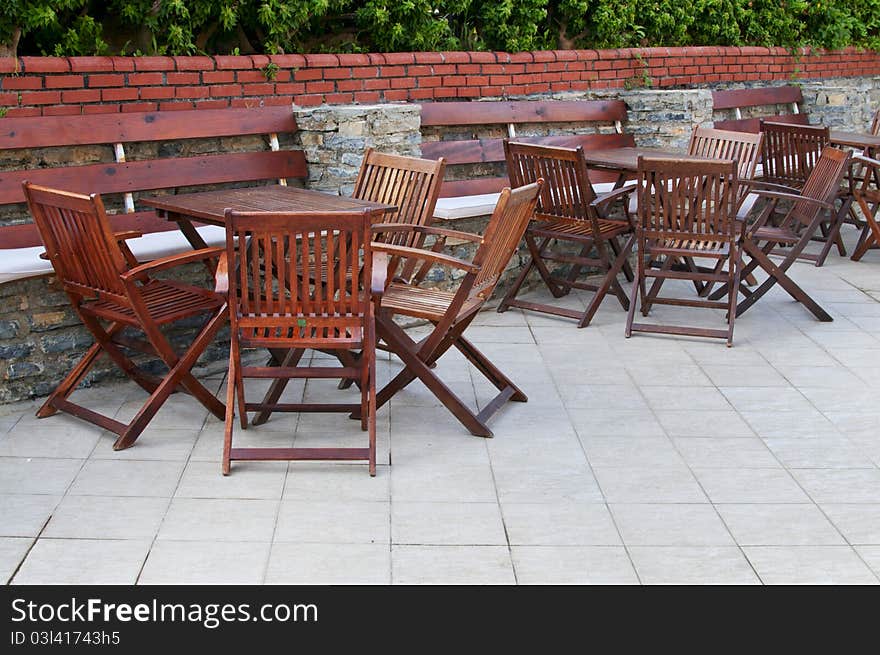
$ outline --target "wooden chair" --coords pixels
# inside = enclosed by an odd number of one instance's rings
[[[880,108],[874,113],[870,129],[870,134],[877,136],[880,136]]]
[[[682,279],[704,282],[727,282],[735,287],[739,287],[741,260],[738,239],[742,223],[736,222],[736,203],[738,196],[737,162],[727,160],[710,160],[702,161],[640,158],[636,186],[639,192],[637,234],[639,249],[637,283],[633,285],[625,333],[627,339],[635,332],[650,332],[726,339],[728,347],[732,345],[736,300],[733,296],[728,303],[697,298],[691,299],[659,296],[659,292],[667,279]],[[727,329],[633,323],[637,297],[641,297],[641,312],[646,318],[653,304],[727,309]],[[676,259],[690,259],[695,257],[722,260],[728,265],[725,273],[688,268],[673,271],[672,266]],[[646,283],[648,278],[655,278],[649,291]]]
[[[382,211],[312,213],[308,212],[271,213],[226,211],[227,249],[225,261],[233,274],[228,276],[232,331],[227,390],[226,421],[222,471],[228,475],[232,460],[368,460],[370,475],[375,475],[376,455],[375,329],[373,304],[383,293],[388,258],[380,255],[374,264],[371,248],[371,222]],[[260,411],[268,419],[272,412],[359,412],[363,429],[369,431],[367,448],[233,448],[234,403],[238,403],[240,426],[247,428],[247,411]],[[245,378],[269,378],[279,380],[318,378],[356,378],[361,390],[361,404],[279,403],[284,386],[280,384],[259,403],[245,402]],[[331,367],[298,366],[306,348],[329,351],[360,350],[362,354],[351,366]],[[269,348],[275,365],[260,367],[241,365],[241,348]],[[322,266],[326,273],[322,281]]]
[[[798,125],[770,122],[761,120],[760,129],[764,136],[762,159],[763,173],[760,180],[767,183],[784,186],[789,189],[775,189],[784,192],[797,192],[802,189],[826,146],[830,145],[830,129],[824,126]],[[853,199],[850,189],[842,187],[837,196],[840,202],[839,210],[835,216],[821,222],[812,238],[825,242],[819,254],[801,253],[801,259],[815,262],[816,266],[822,266],[832,247],[836,244],[839,254],[844,257],[847,253],[839,230],[849,214]]]
[[[511,142],[505,139],[504,144],[511,187],[518,187],[533,183],[541,177],[545,180],[532,223],[527,229],[525,239],[531,257],[499,304],[498,311],[503,312],[513,307],[577,319],[579,327],[587,327],[610,289],[624,309],[628,309],[628,298],[616,277],[623,270],[628,280],[632,280],[632,273],[626,261],[634,242],[634,236],[627,208],[622,206],[626,216],[623,220],[608,218],[611,202],[631,192],[632,188],[617,189],[597,198],[590,181],[582,146],[574,149]],[[517,299],[516,295],[533,269],[537,270],[541,278],[554,297],[562,297],[574,288],[596,291],[585,312]],[[585,268],[598,269],[604,277],[598,285],[576,281]],[[548,268],[547,262],[571,264],[569,272],[561,277]],[[575,256],[552,247],[560,243],[575,244],[580,252]],[[588,256],[595,247],[596,257]]]
[[[738,165],[738,180],[750,180],[754,177],[757,165],[761,155],[764,138],[763,133],[750,133],[702,127],[697,127],[692,134],[688,148],[688,154],[714,159],[735,160]],[[736,203],[738,214],[744,211],[748,214],[748,207],[753,203],[747,203],[750,188],[746,185],[738,185]]]
[[[834,205],[841,183],[850,163],[849,153],[827,145],[813,168],[800,194],[794,194],[773,190],[755,189],[756,193],[769,200],[757,220],[746,228],[742,243],[743,253],[752,259],[743,267],[743,275],[749,274],[761,267],[769,277],[753,291],[742,285],[726,285],[713,293],[709,299],[717,299],[723,296],[729,288],[738,289],[746,298],[737,304],[737,315],[741,315],[776,284],[780,285],[796,300],[801,303],[821,321],[833,321],[832,317],[787,275],[787,271],[798,258],[823,220],[833,220],[836,210]],[[789,202],[790,206],[783,219],[777,226],[771,225],[769,220],[780,200]],[[777,245],[787,245],[782,263],[773,262],[769,257]]]
[[[863,156],[853,157],[862,167],[860,179],[856,185],[854,191],[855,199],[865,219],[865,226],[851,259],[858,262],[868,250],[880,247],[880,223],[878,223],[877,215],[880,208],[880,160]]]
[[[478,243],[479,247],[471,263],[442,253],[387,243],[373,243],[374,250],[395,257],[411,258],[464,270],[465,274],[455,292],[423,287],[407,280],[395,279],[387,286],[377,318],[377,333],[391,351],[401,359],[406,367],[377,394],[377,406],[381,406],[416,378],[420,379],[472,434],[487,437],[493,435],[486,422],[509,400],[526,402],[527,396],[463,335],[465,331],[494,290],[502,273],[515,252],[533,212],[543,180],[514,190],[504,189],[494,212],[482,236],[443,230],[447,235]],[[471,410],[442,381],[432,369],[439,358],[452,347],[457,348],[500,392],[478,414]],[[393,320],[395,315],[428,320],[434,327],[433,332],[417,343]],[[374,227],[379,235],[415,231],[428,235],[439,231],[433,227],[381,224]]]
[[[224,417],[225,405],[191,375],[190,370],[226,320],[226,303],[223,294],[175,281],[153,278],[155,273],[188,263],[218,257],[222,248],[209,248],[172,255],[139,266],[123,240],[138,233],[113,234],[101,198],[96,194],[86,196],[34,185],[24,182],[24,194],[55,272],[75,311],[96,341],[81,360],[52,393],[36,414],[42,418],[64,411],[119,435],[113,446],[116,451],[131,446],[171,393],[180,390],[188,392],[219,418]],[[129,377],[151,395],[133,419],[127,425],[70,401],[69,397],[85,377],[101,353],[105,353]],[[206,314],[206,321],[186,351],[178,354],[160,328],[174,322],[191,319]],[[149,374],[132,361],[123,349],[146,353],[160,358],[170,371],[162,378]],[[122,332],[126,327],[143,331],[143,338],[134,338]]]

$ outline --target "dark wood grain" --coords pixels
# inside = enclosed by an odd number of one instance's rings
[[[764,105],[799,103],[804,101],[800,87],[788,85],[788,86],[722,90],[712,92],[713,106],[715,110],[741,108]]]
[[[626,119],[626,104],[619,100],[596,100],[592,101],[524,101],[502,102],[438,102],[422,104],[421,121],[422,126],[453,125],[480,125],[498,123],[537,123],[560,122],[621,121]]]

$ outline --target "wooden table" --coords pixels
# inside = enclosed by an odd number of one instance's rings
[[[645,157],[662,158],[689,161],[702,161],[706,158],[687,154],[680,151],[672,151],[653,148],[631,147],[585,150],[585,158],[588,168],[605,170],[618,173],[618,179],[615,183],[615,188],[620,187],[638,168],[638,157]]]
[[[313,190],[277,185],[236,189],[228,189],[182,194],[147,197],[139,199],[142,204],[156,209],[159,216],[177,223],[191,245],[196,249],[208,247],[194,226],[193,221],[224,227],[225,209],[230,208],[242,211],[340,211],[370,208],[380,212],[393,211],[395,206],[339,196]]]
[[[865,151],[871,152],[880,149],[880,136],[872,135],[868,133],[830,130],[830,141],[834,145],[856,148]]]

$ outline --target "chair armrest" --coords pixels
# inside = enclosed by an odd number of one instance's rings
[[[785,193],[799,194],[800,190],[789,186],[752,179],[740,179],[738,184],[749,187],[761,187],[769,190],[773,190]],[[751,192],[757,193],[757,189]]]
[[[373,233],[394,232],[414,232],[422,234],[455,238],[469,241],[474,243],[478,243],[482,241],[482,237],[479,235],[442,228],[401,223],[379,223],[372,226]]]
[[[638,185],[634,185],[630,184],[607,192],[597,196],[590,204],[591,207],[596,208],[614,201],[619,198],[623,198],[636,190]]]
[[[126,241],[124,240],[139,238],[143,236],[142,232],[135,230],[127,230],[127,231],[114,232],[114,238],[118,241]]]
[[[876,168],[880,168],[880,160],[875,159],[861,154],[856,154],[852,156],[851,161],[853,163],[860,163]]]
[[[403,246],[379,243],[372,243],[372,250],[375,252],[387,253],[389,255],[423,260],[445,265],[472,273],[478,272],[480,267],[464,260],[438,252]]]
[[[225,249],[220,255],[215,273],[215,293],[223,295],[228,295],[229,289],[229,263],[227,253]]]
[[[387,252],[376,252],[373,246],[372,261],[371,295],[376,296],[381,296],[384,292],[386,286],[389,262],[389,258]]]
[[[219,256],[226,251],[221,247],[211,247],[172,255],[154,260],[131,269],[120,276],[125,281],[136,280],[144,277],[150,273],[170,268],[192,262]]]
[[[772,198],[779,200],[804,201],[810,203],[817,204],[826,209],[834,209],[833,205],[827,202],[798,194],[787,193],[768,190],[756,190],[752,193],[761,197]]]

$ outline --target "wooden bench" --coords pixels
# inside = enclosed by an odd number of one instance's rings
[[[287,178],[304,178],[308,172],[302,151],[280,149],[278,135],[292,133],[297,129],[291,107],[278,107],[125,113],[119,114],[8,118],[0,119],[0,168],[15,163],[17,153],[23,159],[39,156],[39,168],[0,170],[0,209],[16,218],[29,216],[23,203],[18,214],[15,206],[25,201],[21,182],[26,181],[67,191],[102,194],[108,207],[119,206],[112,219],[114,230],[122,233],[135,256],[142,262],[192,248],[176,225],[158,217],[153,211],[136,211],[135,198],[136,193],[234,183],[252,183],[269,180],[286,182]],[[43,247],[33,223],[0,226],[0,283],[50,273],[50,262],[40,258]],[[69,161],[76,149],[86,149],[93,158],[96,145],[104,162],[43,167],[46,162]],[[209,245],[219,245],[225,241],[224,229],[212,225],[196,228]],[[229,138],[255,136],[238,145],[252,150],[228,152]],[[126,150],[136,155],[137,161],[126,161]]]
[[[621,100],[585,100],[575,101],[437,102],[422,104],[421,121],[423,135],[422,156],[431,159],[445,157],[447,161],[447,179],[442,186],[434,217],[445,221],[492,214],[502,188],[510,185],[503,167],[505,159],[502,140],[507,137],[523,142],[568,147],[584,146],[584,150],[630,146],[634,145],[633,136],[623,133],[622,125],[626,118],[626,104]],[[597,171],[590,173],[592,182],[598,191],[610,189],[616,176]],[[470,179],[460,179],[462,169]]]
[[[800,112],[799,103],[804,102],[800,86],[780,86],[775,87],[750,88],[712,91],[713,111],[733,112],[733,118],[714,121],[714,128],[734,131],[758,133],[761,119],[776,122],[807,125],[809,121],[808,114]],[[789,108],[790,112],[771,114],[754,115],[754,108],[764,106],[784,106]],[[750,116],[742,116],[744,108]]]

